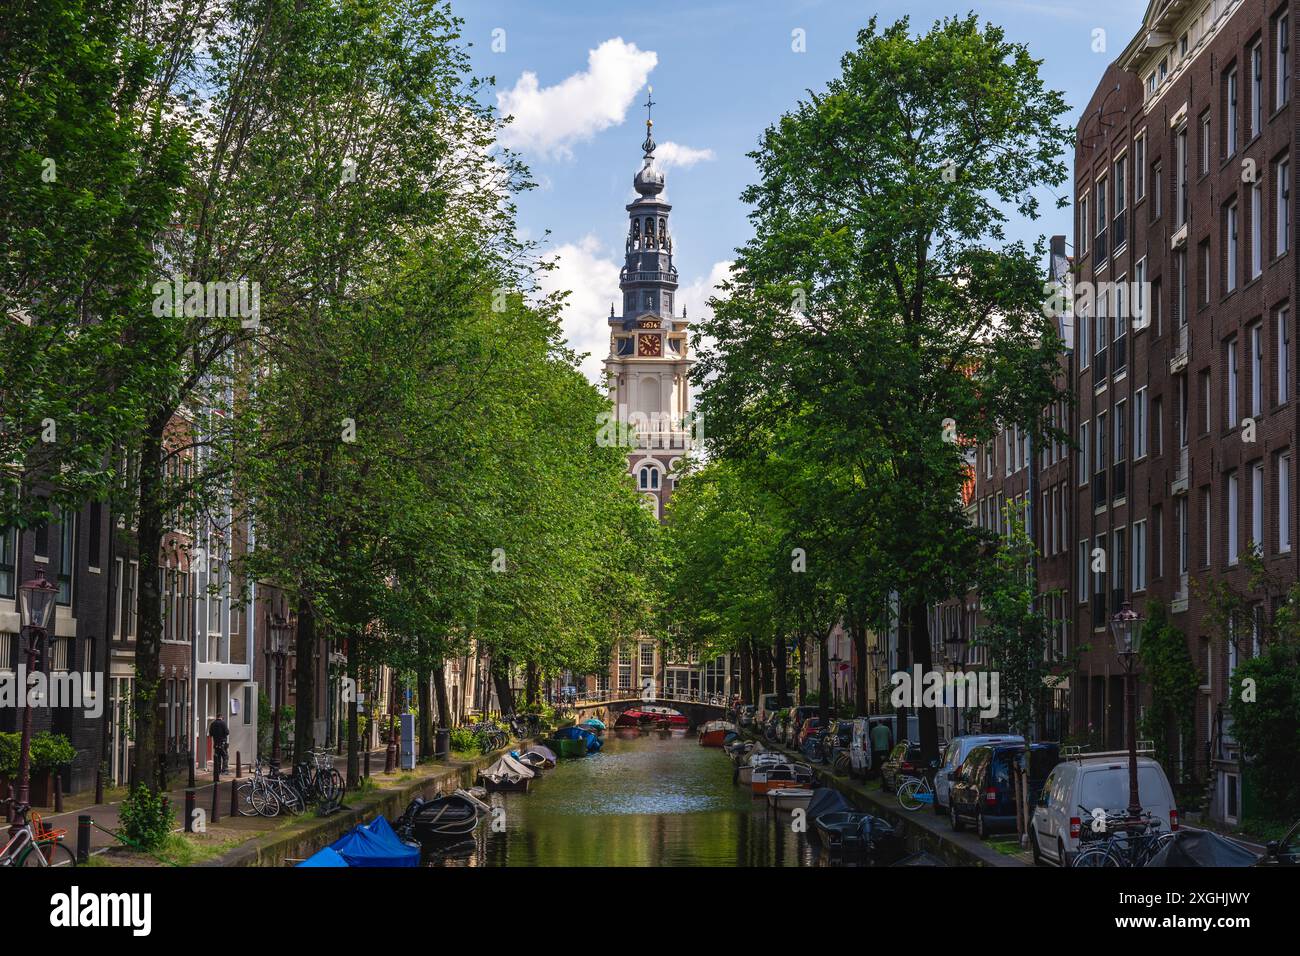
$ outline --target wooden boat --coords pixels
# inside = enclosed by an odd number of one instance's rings
[[[525,754],[536,754],[543,758],[543,766],[548,769],[555,767],[557,762],[557,755],[550,749],[544,745],[534,744]]]
[[[653,723],[666,726],[671,728],[688,726],[688,718],[680,712],[670,708],[658,706],[649,706],[642,708],[642,713]]]
[[[479,772],[479,781],[491,792],[526,792],[535,776],[534,771],[506,753],[489,767]]]
[[[517,755],[515,759],[521,764],[533,771],[534,775],[539,778],[543,775],[543,772],[547,765],[546,758],[541,754],[534,751],[530,751]]]
[[[755,769],[776,766],[790,761],[786,756],[778,752],[762,751],[751,755],[749,761],[739,765],[737,775],[737,781],[744,785],[749,785],[752,781],[752,774]]]
[[[901,855],[901,843],[892,826],[881,818],[855,811],[836,811],[822,814],[814,819],[814,826],[822,846],[832,853],[864,852],[885,857],[896,857]]]
[[[769,790],[766,795],[769,806],[778,811],[791,811],[795,809],[806,809],[814,793],[812,789],[797,787],[786,787]]]
[[[785,788],[799,788],[806,787],[814,782],[814,774],[809,766],[797,764],[783,763],[759,768],[752,771],[750,788],[755,795],[765,794],[770,790]]]
[[[738,733],[735,725],[729,721],[717,720],[702,725],[699,732],[698,741],[701,746],[721,747],[728,742],[728,735],[734,736]]]

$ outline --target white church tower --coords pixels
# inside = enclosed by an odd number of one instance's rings
[[[648,96],[643,165],[632,181],[639,198],[626,206],[629,218],[625,263],[621,271],[622,315],[616,315],[612,304],[609,320],[611,346],[604,367],[616,416],[637,428],[636,446],[629,452],[629,470],[648,505],[661,520],[671,489],[670,473],[690,450],[688,372],[693,363],[688,350],[688,324],[683,306],[680,317],[674,316],[678,274],[673,261],[673,242],[669,228],[670,205],[662,197],[666,179],[654,160],[653,122],[648,113],[654,103]]]

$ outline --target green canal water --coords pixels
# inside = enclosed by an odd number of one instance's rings
[[[812,866],[826,863],[806,834],[793,832],[790,815],[770,810],[765,798],[754,798],[748,788],[733,783],[733,764],[720,749],[699,747],[694,734],[609,730],[602,752],[580,759],[562,760],[525,794],[493,794],[490,799],[504,811],[495,833],[490,818],[483,819],[472,841],[426,860],[431,866]]]

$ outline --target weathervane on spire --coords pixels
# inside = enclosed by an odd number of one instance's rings
[[[653,86],[647,86],[647,99],[644,105],[647,111],[646,127],[647,133],[646,138],[643,144],[643,151],[648,157],[653,153],[656,145],[653,139],[652,131],[653,123],[651,116],[651,110],[655,103],[651,97],[653,90]]]

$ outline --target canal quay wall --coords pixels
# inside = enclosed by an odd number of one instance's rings
[[[201,865],[224,867],[276,867],[290,865],[308,857],[329,845],[359,824],[367,823],[381,815],[391,820],[401,814],[416,796],[429,800],[439,791],[446,792],[473,784],[479,770],[486,768],[510,750],[527,746],[527,742],[513,742],[499,750],[467,760],[449,759],[444,763],[420,764],[412,771],[399,772],[399,776],[384,780],[373,778],[380,789],[360,797],[352,797],[341,811],[326,817],[306,815],[290,819],[284,827],[258,836],[213,859],[206,861]],[[398,782],[402,774],[420,774],[417,778]]]
[[[972,834],[952,832],[946,817],[936,815],[930,807],[913,812],[904,811],[898,804],[895,796],[819,767],[819,785],[834,788],[844,795],[857,809],[884,818],[901,834],[909,852],[928,852],[955,866],[1021,867],[1027,865],[1021,860],[998,852]],[[806,761],[805,757],[779,745],[747,735],[766,748],[780,751],[795,760]]]

